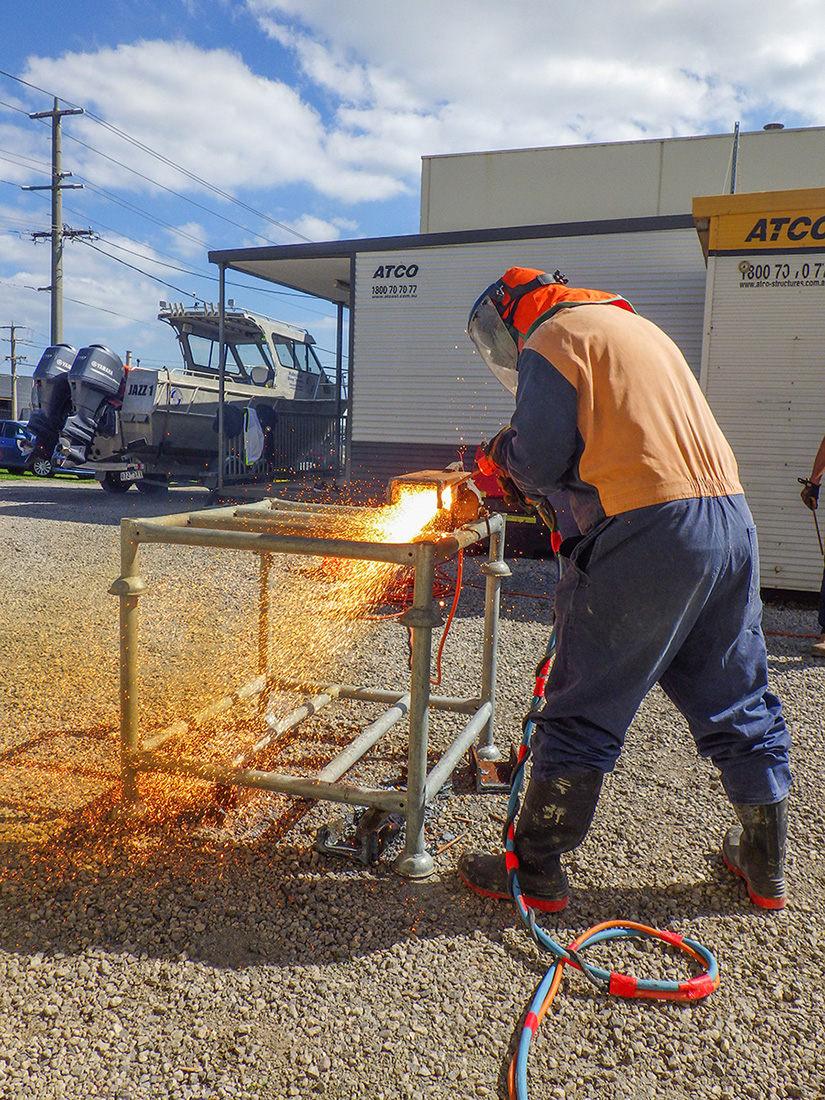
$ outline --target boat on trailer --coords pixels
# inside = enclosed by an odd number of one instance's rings
[[[124,362],[104,345],[93,344],[78,351],[63,343],[46,349],[35,371],[29,427],[35,438],[30,457],[49,455],[58,469],[70,470],[82,465],[93,470],[105,490],[124,493],[134,483],[144,492],[160,491],[172,481],[195,481],[214,489],[219,483],[218,453],[221,400],[219,311],[213,306],[162,305],[158,316],[175,330],[183,361],[183,367],[150,369]],[[342,473],[347,401],[343,379],[330,378],[317,356],[312,335],[299,328],[234,306],[224,312],[223,433],[224,438],[222,484],[233,485],[284,478],[335,477]]]

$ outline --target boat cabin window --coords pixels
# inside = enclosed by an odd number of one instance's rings
[[[319,376],[325,381],[326,377],[319,361],[311,345],[297,342],[278,336],[275,332],[271,332],[270,337],[280,364],[293,370],[297,369],[304,372]]]
[[[247,378],[252,367],[263,366],[270,375],[273,368],[268,351],[261,343],[231,343],[227,343],[226,374],[240,378]],[[188,346],[191,365],[191,369],[212,373],[218,373],[220,361],[219,341],[191,333],[183,337]]]
[[[193,333],[189,333],[185,339],[189,347],[189,354],[196,371],[198,367],[205,371],[217,371],[219,361],[218,344],[212,340],[208,340],[204,337],[198,337]]]
[[[271,338],[279,364],[292,370],[296,369],[298,365],[295,358],[293,342],[279,337],[275,333],[271,333]]]
[[[214,373],[218,372],[220,363],[219,342],[209,338],[190,333],[184,337],[188,345],[192,368],[196,370],[202,370]],[[230,373],[239,373],[236,365],[227,357],[226,370]]]
[[[261,344],[255,343],[232,344],[232,351],[247,375],[253,367],[264,366],[268,372],[272,370],[272,363],[267,348]]]
[[[317,375],[323,374],[320,363],[310,345],[306,344],[296,344],[294,349],[300,370]]]

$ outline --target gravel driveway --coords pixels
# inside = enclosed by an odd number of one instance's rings
[[[342,809],[257,794],[226,811],[205,787],[147,783],[147,819],[130,829],[108,823],[118,783],[117,603],[106,591],[119,572],[118,519],[205,507],[205,493],[174,490],[169,501],[106,496],[94,484],[0,482],[0,846],[0,1096],[2,1100],[327,1097],[331,1100],[506,1097],[505,1071],[526,1005],[546,966],[507,903],[488,903],[463,889],[454,867],[463,847],[497,842],[505,796],[476,794],[465,766],[432,808],[427,832],[437,871],[426,883],[402,881],[387,860],[370,867],[318,855],[315,831]],[[657,688],[647,699],[633,724],[620,765],[606,783],[589,838],[567,861],[573,889],[570,908],[541,922],[562,944],[600,920],[624,918],[678,931],[708,946],[719,957],[722,985],[705,1001],[689,1006],[608,999],[571,972],[532,1047],[531,1097],[627,1100],[825,1098],[825,989],[820,925],[825,901],[825,826],[823,822],[825,662],[808,657],[814,610],[771,602],[765,616],[773,688],[782,699],[795,742],[787,910],[757,912],[719,857],[719,839],[733,819],[714,768],[696,757],[684,723]],[[142,715],[157,724],[233,680],[254,660],[251,565],[236,555],[151,547],[142,641],[145,652]],[[553,565],[517,559],[503,599],[497,728],[500,745],[516,742],[550,621]],[[407,635],[396,622],[382,619],[342,630],[334,646],[338,671],[381,686],[402,686],[406,677]],[[444,650],[444,689],[451,692],[476,675],[481,604],[477,561],[469,557],[459,610]],[[601,965],[649,976],[688,976],[684,964],[659,948],[607,945],[588,954]],[[312,631],[324,578],[292,567],[280,578],[288,618],[306,632],[306,652],[321,644]],[[318,761],[362,724],[363,713],[355,707],[314,721],[292,754]],[[401,732],[363,765],[372,781],[396,781],[404,754]],[[435,718],[432,745],[450,734],[448,719]],[[217,731],[223,737],[249,734],[244,724]]]

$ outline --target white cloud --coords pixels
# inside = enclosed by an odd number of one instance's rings
[[[293,184],[310,185],[321,193],[346,201],[385,198],[399,193],[406,186],[382,166],[367,169],[329,152],[327,136],[318,111],[283,81],[257,75],[236,55],[226,50],[203,50],[188,42],[145,41],[87,54],[67,54],[58,59],[30,58],[25,75],[33,84],[58,89],[63,100],[81,103],[112,126],[230,194],[245,188],[270,188]],[[99,186],[137,187],[142,185],[123,168],[124,162],[165,187],[193,189],[174,168],[139,150],[85,116],[74,117],[67,142],[76,137],[86,144],[72,147],[79,173],[92,177]]]
[[[289,223],[290,227],[303,237],[311,241],[320,241],[336,239],[340,236],[340,227],[329,221],[310,214],[305,214]]]
[[[201,260],[208,248],[208,237],[205,227],[199,222],[192,221],[179,225],[167,231],[171,243],[180,255]]]
[[[30,230],[48,228],[48,194],[17,192],[18,185],[48,182],[49,122],[32,123],[25,113],[50,107],[52,93],[79,105],[195,175],[269,213],[282,225],[260,222],[89,117],[73,116],[63,123],[63,163],[90,186],[65,203],[67,223],[86,225],[72,205],[141,236],[181,257],[181,266],[204,268],[206,248],[251,245],[290,239],[286,226],[315,241],[362,232],[347,205],[405,198],[415,202],[421,155],[731,131],[736,120],[749,130],[776,119],[790,125],[825,125],[825,27],[820,0],[788,0],[779,8],[748,0],[595,0],[565,5],[549,0],[523,0],[510,6],[488,0],[345,0],[249,0],[233,7],[238,25],[250,16],[258,23],[254,55],[200,46],[196,41],[144,40],[50,57],[31,57],[20,75],[50,95],[30,101],[15,87],[12,109],[0,108],[0,179],[6,182],[0,214],[0,323],[25,323],[41,334],[49,330],[49,295],[35,291],[50,282],[48,241],[32,244]],[[130,317],[145,323],[135,344],[154,348],[157,300],[175,292],[72,241],[65,254],[66,339],[118,343]],[[141,254],[122,258],[185,289],[210,294],[210,284],[154,265],[164,258],[148,244],[139,246],[96,225],[110,239]],[[156,215],[160,229],[106,210],[91,184]],[[225,214],[234,226],[175,205],[172,197],[129,169]],[[112,313],[95,312],[68,301],[71,296]]]
[[[342,157],[347,140],[377,161],[406,167],[418,154],[726,131],[739,119],[752,129],[782,113],[798,124],[825,123],[825,26],[819,0],[793,0],[779,8],[738,0],[629,0],[621,5],[605,0],[563,6],[544,0],[524,0],[515,6],[490,0],[420,0],[415,4],[389,3],[384,0],[353,0],[341,5],[325,0],[248,0],[248,7],[266,27],[289,22],[289,33],[280,40],[294,49],[308,77],[338,97],[341,127],[336,136]],[[391,148],[392,123],[397,124],[395,148]]]
[[[561,7],[546,0],[525,0],[513,9],[488,0],[420,0],[413,5],[385,0],[248,0],[247,7],[273,42],[273,67],[279,62],[277,48],[291,51],[305,78],[298,91],[283,72],[257,73],[238,55],[226,49],[205,50],[186,41],[145,41],[57,58],[31,58],[24,75],[35,85],[56,89],[65,100],[82,103],[117,128],[231,194],[301,185],[342,203],[377,201],[415,192],[423,154],[730,131],[738,119],[746,130],[778,117],[792,124],[825,123],[825,21],[817,17],[819,0],[791,0],[781,11],[736,0],[630,0],[619,7],[611,0]],[[83,116],[72,119],[65,142],[79,170],[104,187],[147,188],[116,162],[126,163],[167,187],[192,192],[194,183]],[[46,156],[46,126],[39,147],[28,137],[28,153]],[[74,136],[112,159],[107,160],[70,141]]]

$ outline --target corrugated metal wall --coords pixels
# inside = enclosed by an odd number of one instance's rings
[[[407,251],[362,253],[357,256],[353,343],[352,437],[354,458],[360,444],[376,445],[435,444],[457,449],[490,437],[509,421],[513,400],[483,365],[465,333],[470,306],[487,285],[514,264],[552,271],[559,267],[568,275],[570,283],[620,292],[643,314],[661,326],[678,343],[698,378],[700,368],[705,266],[695,230],[679,229],[439,246]]]
[[[763,587],[815,592],[820,588],[823,566],[811,512],[800,502],[798,476],[807,476],[825,429],[825,277],[819,287],[764,286],[742,287],[741,256],[711,256],[708,269],[709,319],[703,380],[708,400],[738,459],[740,475],[758,530]],[[825,265],[825,253],[798,256],[766,256],[763,261],[772,267],[789,260],[794,272],[802,263]]]
[[[475,453],[475,446],[463,453],[453,447],[439,444],[422,444],[409,441],[405,442],[352,443],[351,451],[351,481],[357,484],[359,493],[375,501],[383,500],[386,488],[392,479],[403,474],[424,470],[442,470],[462,458],[466,469],[471,469]]]

